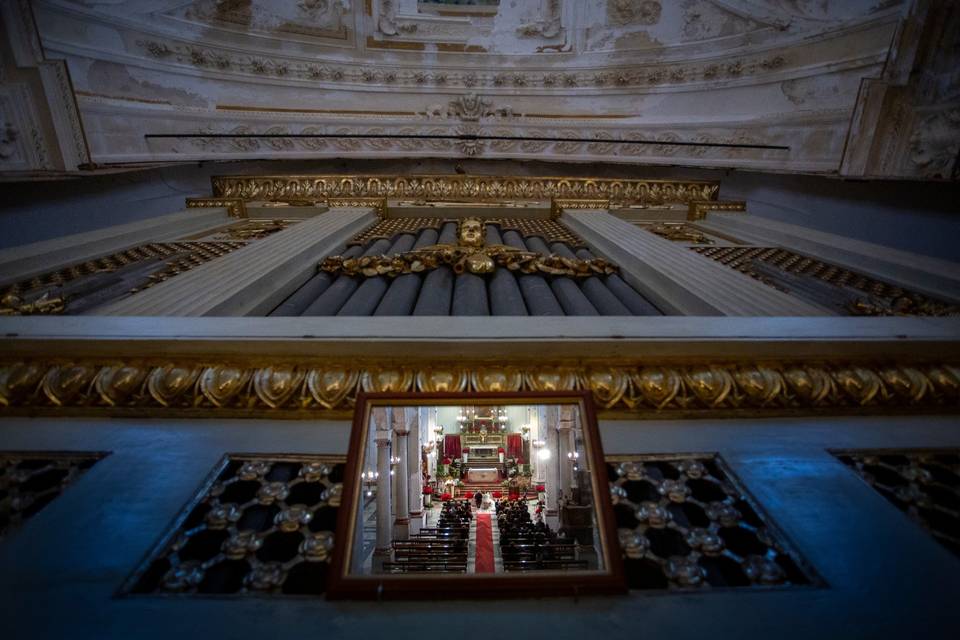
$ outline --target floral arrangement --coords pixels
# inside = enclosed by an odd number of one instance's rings
[[[501,499],[503,495],[502,492],[498,491],[494,491],[493,493],[492,491],[492,498],[495,499]]]
[[[474,493],[469,491],[464,494],[464,498],[468,500],[473,499],[474,497]]]
[[[503,447],[499,447],[498,450],[498,454],[505,454],[505,450]]]
[[[434,493],[434,489],[428,485],[429,486],[424,486],[422,492],[423,495],[431,495]]]
[[[541,484],[537,484],[535,488],[538,493],[542,493],[545,492],[545,485]]]
[[[452,499],[452,495],[449,493],[444,493],[440,495],[440,500],[446,502],[444,501],[449,501]]]
[[[470,447],[463,447],[462,449],[462,453],[470,453]]]
[[[450,458],[446,457],[444,459],[443,457],[442,464],[445,465],[450,465],[452,464],[452,460]]]

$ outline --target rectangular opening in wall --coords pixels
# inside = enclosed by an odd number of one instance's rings
[[[0,452],[0,541],[22,525],[25,521],[37,513],[58,496],[70,485],[107,454],[103,452],[39,452]]]
[[[326,589],[328,567],[342,488],[344,461],[343,456],[230,454],[221,461],[154,550],[120,592],[127,594],[320,594]]]
[[[613,507],[628,585],[632,590],[698,590],[716,588],[755,588],[818,585],[823,582],[792,547],[782,533],[749,495],[719,457],[714,454],[632,455],[606,457]]]
[[[832,452],[839,460],[852,469],[874,490],[924,528],[939,542],[960,557],[960,449],[935,449],[931,450],[848,450]]]

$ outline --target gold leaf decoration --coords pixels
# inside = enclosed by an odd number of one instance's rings
[[[476,391],[485,392],[503,392],[516,391],[520,389],[523,381],[522,375],[518,370],[511,368],[492,368],[486,367],[475,371],[471,375],[472,385]]]
[[[824,369],[799,367],[785,367],[782,374],[790,389],[794,393],[801,404],[816,406],[823,404],[835,390],[835,385],[833,380]]]
[[[888,367],[880,370],[879,375],[888,390],[900,397],[912,403],[919,403],[928,392],[933,388],[930,382],[920,371],[910,367]]]
[[[683,376],[685,383],[694,394],[698,400],[708,407],[719,407],[726,401],[734,387],[734,382],[730,372],[717,367],[698,367],[686,371]]]
[[[416,379],[418,389],[423,392],[459,392],[465,389],[468,381],[468,377],[465,371],[458,369],[439,369],[435,370],[423,370],[418,372]]]
[[[244,389],[250,378],[250,371],[240,367],[219,366],[205,368],[199,377],[198,384],[201,392],[205,398],[215,406],[220,407],[226,406]]]
[[[776,371],[768,367],[759,366],[757,367],[743,367],[735,369],[733,376],[739,390],[755,405],[764,406],[774,403],[782,396],[784,385],[783,377]]]
[[[545,368],[525,373],[525,379],[526,385],[530,390],[537,391],[561,391],[572,390],[577,387],[577,377],[576,372],[570,369],[556,368]]]
[[[268,367],[257,370],[253,377],[253,384],[257,397],[271,408],[277,408],[283,405],[298,389],[303,381],[305,374],[302,370],[291,367]]]
[[[622,370],[612,369],[595,369],[588,372],[582,377],[582,383],[585,388],[591,390],[595,400],[602,408],[609,408],[613,406],[623,398],[628,386],[628,375]]]
[[[26,363],[19,362],[0,367],[0,405],[7,406],[14,404],[34,391],[37,387],[47,369],[46,367],[34,362]]]
[[[663,409],[675,399],[681,388],[681,377],[677,371],[672,369],[646,367],[633,374],[632,379],[643,400],[657,409]]]
[[[147,377],[147,388],[150,396],[163,406],[171,406],[192,387],[200,372],[200,369],[170,364],[153,369]]]
[[[44,377],[41,384],[43,391],[49,400],[56,405],[63,405],[68,403],[88,388],[97,370],[88,366],[71,364],[63,366],[51,368]]]
[[[363,373],[361,377],[361,383],[364,390],[368,392],[405,392],[409,390],[413,382],[414,378],[412,371],[404,369],[374,369]]]
[[[877,399],[883,389],[882,381],[874,371],[861,367],[843,367],[832,372],[834,378],[838,385],[850,398],[861,406],[869,404]]]
[[[360,374],[356,370],[334,367],[321,369],[311,369],[306,376],[306,382],[307,388],[314,399],[323,407],[327,409],[332,409],[341,405],[356,388]]]
[[[100,369],[94,382],[95,389],[103,401],[112,406],[124,403],[129,396],[140,390],[148,372],[141,367],[133,366],[107,366]]]

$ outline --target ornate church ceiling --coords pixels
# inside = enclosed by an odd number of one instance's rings
[[[100,164],[212,159],[351,157],[477,157],[645,163],[839,173],[864,79],[880,79],[912,9],[895,0],[36,0],[31,4],[45,61],[65,59],[91,162]],[[916,166],[885,168],[886,175],[944,171]],[[848,164],[849,174],[872,175],[874,163]],[[30,16],[26,0],[16,3]]]

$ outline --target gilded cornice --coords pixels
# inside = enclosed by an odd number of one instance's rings
[[[503,200],[599,200],[651,204],[674,203],[688,204],[695,202],[716,200],[719,192],[719,181],[624,179],[616,178],[568,177],[478,176],[451,174],[447,175],[416,175],[394,176],[386,175],[216,176],[212,178],[214,198],[254,200],[369,198],[407,198],[433,200],[476,200],[480,201]]]
[[[195,198],[186,198],[186,208],[217,208],[222,207],[226,208],[229,216],[239,218],[247,218],[247,214],[244,200],[237,198],[210,198],[199,197]]]
[[[0,415],[51,414],[305,418],[342,417],[352,409],[358,392],[397,392],[590,390],[606,417],[701,417],[910,412],[955,412],[960,406],[960,365],[947,363],[813,362],[752,363],[729,361],[707,361],[697,364],[642,362],[623,364],[545,362],[514,366],[456,361],[412,364],[407,366],[352,361],[298,360],[265,361],[169,359],[99,359],[30,359],[0,364]]]
[[[720,201],[707,199],[702,201],[692,201],[688,203],[688,220],[693,221],[702,220],[706,217],[707,213],[712,211],[725,212],[746,212],[746,201]]]

